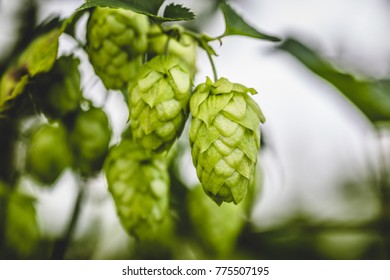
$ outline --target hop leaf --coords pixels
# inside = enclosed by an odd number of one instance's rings
[[[190,73],[180,60],[173,56],[157,56],[143,66],[135,82],[129,88],[130,123],[134,140],[147,150],[159,152],[169,149],[175,140],[181,133],[188,115],[188,102],[190,97],[192,81]]]
[[[24,92],[24,89],[30,78],[42,73],[49,71],[52,67],[56,59],[58,50],[58,39],[62,32],[61,28],[56,28],[48,32],[43,34],[34,39],[21,54],[18,59],[17,62],[9,67],[0,79],[0,112],[8,110],[13,104],[16,98]]]
[[[109,142],[111,138],[111,130],[107,116],[104,111],[98,108],[92,108],[89,110],[80,112],[76,118],[70,133],[70,141],[75,159],[74,164],[76,168],[84,175],[91,175],[101,169],[104,160],[107,154]]]
[[[147,239],[152,235],[157,234],[157,231],[167,212],[168,202],[169,176],[166,167],[165,162],[158,158],[151,157],[144,149],[132,141],[125,138],[120,144],[111,149],[105,163],[104,168],[110,191],[113,197],[121,223],[127,232],[135,236],[140,239]]]
[[[234,84],[223,78],[214,83],[209,79],[203,84],[198,85],[190,101],[190,110],[193,117],[189,133],[193,162],[196,168],[198,178],[201,182],[206,193],[211,196],[219,205],[224,201],[238,203],[244,198],[247,192],[249,183],[253,175],[260,143],[260,135],[259,124],[265,120],[260,108],[247,93],[256,94],[255,90],[239,84]]]
[[[106,88],[113,89],[122,89],[126,87],[128,82],[133,79],[142,63],[143,55],[146,53],[148,44],[147,39],[147,35],[149,28],[149,22],[147,17],[129,10],[104,8],[95,8],[92,13],[89,19],[87,29],[87,50],[91,62],[97,75],[101,78]]]
[[[33,134],[27,150],[26,167],[28,172],[39,181],[45,184],[52,184],[59,176],[65,168],[70,166],[72,161],[71,151],[68,142],[66,129],[61,125],[56,126],[47,124],[41,127]]]
[[[80,86],[80,73],[77,66],[80,64],[80,60],[71,56],[65,56],[58,59],[51,71],[36,78],[30,89],[40,109],[48,116],[54,118],[61,118],[78,109],[82,98],[82,92]]]

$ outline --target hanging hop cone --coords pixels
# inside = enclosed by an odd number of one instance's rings
[[[81,98],[82,100],[82,92],[80,86],[80,73],[78,69],[80,62],[80,60],[71,56],[63,56],[56,61],[50,72],[37,76],[31,84],[30,90],[39,109],[47,116],[51,118],[62,118],[68,114],[79,109]]]
[[[49,185],[55,181],[66,167],[71,166],[72,160],[72,155],[70,147],[68,144],[67,131],[63,126],[59,124],[57,126],[48,124],[39,128],[32,136],[29,144],[27,148],[26,164],[26,168],[29,173],[40,182]]]
[[[121,223],[128,233],[140,239],[146,239],[155,234],[167,213],[168,201],[169,177],[165,162],[158,158],[152,157],[141,147],[131,140],[125,138],[120,144],[111,149],[109,154],[105,162],[104,168],[109,188],[114,200]]]
[[[100,170],[108,151],[109,142],[111,138],[111,128],[107,116],[103,110],[98,108],[92,108],[87,111],[82,111],[77,115],[71,128],[70,129],[70,141],[74,157],[74,166],[82,175],[87,176],[91,175]]]
[[[87,51],[91,62],[97,75],[101,78],[106,88],[111,89],[122,89],[126,87],[129,81],[133,79],[142,63],[143,57],[147,50],[148,45],[147,36],[149,28],[149,22],[147,16],[142,15],[131,11],[122,9],[100,8],[95,8],[90,16],[87,27]]]
[[[182,131],[186,120],[188,116],[188,104],[191,92],[192,81],[191,76],[186,66],[174,56],[157,56],[143,66],[135,82],[129,88],[129,97],[130,119],[131,128],[134,140],[147,150],[159,152],[169,149],[173,143],[180,135]]]
[[[207,250],[215,255],[219,258],[226,258],[229,254],[234,252],[237,239],[238,238],[245,223],[246,218],[245,209],[245,205],[242,203],[237,206],[232,204],[224,204],[220,206],[213,202],[209,197],[205,196],[201,186],[198,186],[187,194],[187,207],[190,220],[196,234],[200,239]]]
[[[179,26],[175,26],[171,29],[172,37],[162,32],[160,27],[158,25],[154,25],[150,28],[149,35],[149,40],[148,57],[153,57],[157,55],[162,55],[166,53],[175,56],[183,62],[187,64],[188,68],[193,76],[195,75],[196,69],[197,43],[192,37],[184,33],[183,27]]]
[[[246,195],[249,183],[253,175],[258,153],[260,146],[260,134],[259,125],[266,120],[257,104],[247,93],[257,93],[254,89],[238,84],[233,84],[223,77],[214,83],[208,77],[206,83],[198,85],[190,101],[190,110],[193,117],[189,133],[193,161],[199,179],[206,193],[218,203],[229,202],[239,203]]]

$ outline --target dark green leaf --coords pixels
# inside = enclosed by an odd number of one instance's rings
[[[194,13],[190,11],[191,10],[187,8],[180,5],[171,4],[167,6],[164,11],[164,17],[167,18],[175,18],[178,20],[191,20],[195,18],[195,17]]]
[[[223,0],[220,2],[220,6],[224,15],[226,27],[225,31],[223,36],[234,35],[238,35],[251,37],[275,42],[280,41],[280,39],[274,36],[268,35],[257,30],[250,25],[246,22],[244,20],[241,16],[224,1]]]
[[[76,12],[95,7],[100,7],[121,8],[131,10],[138,13],[144,14],[162,22],[167,21],[189,20],[193,19],[193,13],[187,9],[182,7],[180,9],[176,8],[174,9],[170,8],[167,15],[163,17],[158,16],[158,12],[162,5],[165,0],[150,0],[146,1],[134,0],[90,0],[77,9]]]
[[[332,64],[321,57],[314,51],[294,39],[288,39],[277,48],[288,52],[294,56],[309,69],[319,76],[335,86],[335,87],[357,107],[364,113],[371,122],[390,121],[390,80],[358,80],[353,76],[349,74],[343,73],[336,69]]]

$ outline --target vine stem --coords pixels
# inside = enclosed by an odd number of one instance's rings
[[[82,203],[85,195],[84,184],[83,185],[79,184],[79,188],[72,215],[64,236],[56,241],[54,244],[51,258],[55,260],[63,260],[70,243],[78,221],[80,215]],[[79,179],[79,182],[84,182],[84,180]]]
[[[379,154],[379,176],[378,181],[379,189],[381,197],[381,215],[380,219],[381,223],[381,232],[384,244],[386,257],[387,259],[390,255],[390,236],[389,232],[390,226],[390,190],[386,165],[385,150],[382,144],[382,136],[381,132],[377,129],[377,134]]]
[[[211,65],[213,73],[214,81],[215,83],[218,79],[217,71],[215,65],[215,64],[213,60],[212,55],[208,49],[206,45],[208,44],[206,43],[202,40],[201,39],[201,43],[203,47],[203,49],[205,49]]]

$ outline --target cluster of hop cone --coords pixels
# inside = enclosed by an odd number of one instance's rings
[[[244,199],[253,176],[260,144],[260,122],[264,122],[264,117],[259,107],[248,94],[256,94],[255,90],[222,78],[214,82],[207,78],[205,82],[194,87],[193,83],[196,70],[197,41],[189,35],[183,27],[172,27],[168,32],[164,32],[160,25],[149,22],[149,17],[126,10],[105,8],[95,8],[91,14],[87,26],[87,52],[96,73],[108,89],[122,90],[127,97],[129,109],[129,127],[118,144],[111,149],[105,162],[104,168],[110,191],[114,199],[121,222],[128,232],[139,237],[148,231],[152,231],[160,221],[164,220],[169,206],[169,177],[167,169],[168,154],[172,146],[181,134],[187,119],[191,118],[189,134],[193,163],[204,191],[219,205],[223,202],[233,202],[237,204]]]

